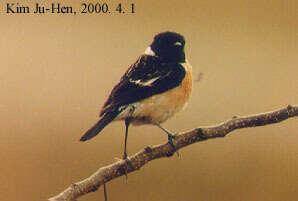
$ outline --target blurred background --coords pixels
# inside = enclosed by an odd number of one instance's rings
[[[135,6],[135,14],[79,14],[75,15],[47,14],[43,15],[25,14],[5,14],[6,2],[0,2],[0,115],[0,183],[0,200],[9,201],[45,200],[59,193],[71,184],[87,177],[101,167],[114,162],[122,155],[124,139],[124,122],[111,123],[99,136],[82,144],[79,139],[85,131],[97,121],[100,109],[113,87],[118,81],[129,65],[133,63],[151,42],[155,34],[167,30],[179,32],[185,36],[188,59],[192,65],[195,80],[203,72],[203,79],[199,82],[195,82],[191,101],[186,109],[163,125],[173,132],[180,132],[201,126],[210,126],[230,119],[235,115],[248,115],[270,111],[292,104],[298,104],[298,56],[298,2],[294,0],[260,0],[242,1],[236,0],[182,1],[178,0],[170,1],[141,0],[127,1],[106,1],[112,10],[121,2],[124,9],[129,9],[132,2]],[[263,127],[238,130],[223,139],[209,140],[192,145],[180,151],[181,156],[153,161],[140,170],[129,175],[127,183],[124,177],[113,180],[108,185],[109,200],[176,201],[188,200],[207,201],[249,201],[253,200],[272,201],[296,201],[298,196],[298,128],[297,117],[281,123]],[[131,127],[128,142],[128,151],[131,155],[147,146],[166,142],[167,138],[161,130],[153,126]],[[93,201],[104,200],[102,188],[78,199],[82,201]],[[59,1],[65,5],[72,6],[79,12],[83,1]],[[18,2],[34,8],[35,1]],[[48,6],[55,1],[38,1]]]

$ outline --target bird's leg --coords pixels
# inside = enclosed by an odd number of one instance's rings
[[[127,154],[126,150],[127,144],[128,130],[130,123],[130,119],[126,119],[125,122],[126,129],[125,136],[125,140],[124,151],[123,160],[126,160],[127,158]],[[135,110],[135,106],[133,105],[132,105],[129,112],[132,114]]]
[[[126,129],[125,136],[124,152],[123,156],[123,160],[126,160],[128,165],[132,167],[133,167],[130,161],[131,160],[127,160],[127,153],[126,151],[127,145],[128,129],[130,124],[130,120],[128,119],[126,119],[125,122]],[[127,174],[127,172],[125,169],[126,182],[128,178]]]
[[[131,122],[127,119],[128,120],[125,120],[126,131],[125,132],[125,140],[124,149],[123,160],[126,160],[127,158],[127,151],[126,153],[127,144],[128,130],[130,123]]]
[[[173,143],[173,142],[172,138],[173,139],[176,137],[175,134],[173,134],[165,128],[160,125],[161,124],[155,123],[154,124],[164,131],[168,136],[168,141],[172,148],[174,152],[178,151],[176,149]],[[179,157],[179,153],[177,152],[177,153]]]

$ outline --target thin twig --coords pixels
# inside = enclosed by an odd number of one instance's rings
[[[103,167],[98,170],[88,178],[84,180],[72,185],[58,195],[49,199],[49,201],[75,201],[79,197],[90,192],[94,192],[96,190],[102,185],[116,178],[137,170],[152,160],[165,157],[169,157],[173,155],[173,150],[169,142],[164,144],[158,145],[152,147],[148,147],[129,157],[129,160],[121,160],[107,166]],[[173,142],[177,150],[194,143],[212,138],[223,137],[234,130],[242,128],[262,126],[275,123],[278,123],[289,118],[298,116],[298,107],[289,105],[285,108],[270,112],[244,117],[233,117],[233,119],[215,126],[197,128],[193,130],[182,133],[176,136]]]

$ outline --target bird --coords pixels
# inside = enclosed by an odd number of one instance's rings
[[[172,146],[174,153],[176,150],[172,140],[176,136],[160,125],[164,122],[186,107],[191,95],[192,87],[192,67],[186,58],[185,49],[185,40],[184,36],[176,32],[166,31],[155,35],[153,41],[141,56],[138,57],[137,61],[130,66],[121,78],[118,84],[115,85],[101,110],[99,116],[99,121],[84,134],[79,141],[85,141],[94,137],[103,130],[106,126],[112,122],[121,120],[125,122],[125,136],[123,160],[127,160],[127,146],[128,130],[130,125],[155,125],[164,131],[168,136],[168,143]]]

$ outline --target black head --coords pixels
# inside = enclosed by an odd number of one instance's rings
[[[185,60],[185,51],[184,53],[185,40],[183,36],[177,33],[173,32],[162,32],[164,33],[160,33],[154,37],[154,40],[150,46],[155,55],[159,57],[163,60],[167,62],[184,62]]]

